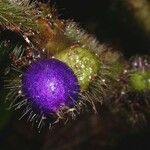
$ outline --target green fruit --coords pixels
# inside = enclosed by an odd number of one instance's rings
[[[64,62],[70,67],[71,67],[73,71],[74,71],[78,78],[79,83],[81,88],[81,90],[83,90],[87,89],[89,85],[92,78],[93,77],[96,75],[99,69],[100,64],[97,56],[89,50],[84,48],[82,48],[78,46],[74,47],[72,47],[65,50],[57,54],[55,57],[60,60]]]
[[[138,91],[146,91],[150,90],[150,71],[144,71],[141,70],[137,71],[130,75],[130,85],[133,90]]]

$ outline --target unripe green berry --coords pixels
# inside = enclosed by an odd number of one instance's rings
[[[73,70],[77,76],[78,78],[79,83],[81,88],[81,90],[83,90],[87,89],[91,80],[97,73],[99,69],[99,66],[100,64],[97,56],[89,50],[84,48],[78,47],[80,46],[76,46],[67,49],[61,52],[56,55],[56,58],[64,62],[70,66]]]
[[[130,85],[133,90],[137,91],[141,91],[141,92],[150,90],[150,71],[145,71],[139,70],[130,75]]]

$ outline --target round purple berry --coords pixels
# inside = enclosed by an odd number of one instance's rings
[[[56,112],[62,107],[64,106],[73,107],[75,103],[78,99],[78,95],[80,91],[78,80],[71,68],[64,63],[56,59],[46,59],[42,60],[39,60],[31,64],[22,75],[22,91],[24,95],[28,100],[31,104],[39,110],[47,113]]]

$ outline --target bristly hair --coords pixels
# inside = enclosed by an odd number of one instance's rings
[[[66,21],[66,27],[64,33],[66,36],[74,41],[82,47],[84,47],[95,52],[95,53],[99,54],[103,51],[105,46],[104,45],[104,44],[99,43],[95,37],[87,33],[81,28],[80,28],[78,24],[72,21]]]
[[[28,0],[20,0],[22,1],[14,0],[0,0],[0,25],[5,28],[9,27],[7,28],[15,27],[22,30],[28,30],[36,26],[34,22],[35,15],[34,6],[31,4],[30,6]]]

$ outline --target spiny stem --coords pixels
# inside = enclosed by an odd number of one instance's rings
[[[22,29],[25,30],[35,27],[34,18],[34,13],[33,8],[32,10],[30,6],[29,6],[16,3],[12,2],[13,1],[4,0],[0,0],[0,25],[4,27],[11,26],[17,27]]]

